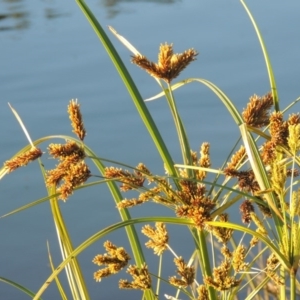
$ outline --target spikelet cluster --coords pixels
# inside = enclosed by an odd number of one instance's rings
[[[128,273],[132,276],[133,280],[130,282],[127,280],[121,279],[119,282],[119,288],[122,289],[136,289],[141,290],[143,291],[151,288],[152,281],[148,270],[148,266],[144,263],[140,268],[134,265],[129,266],[127,270],[127,274]]]
[[[73,141],[66,141],[66,144],[49,144],[48,151],[53,158],[58,159],[59,163],[55,169],[51,170],[46,173],[46,185],[49,187],[57,187],[57,191],[60,193],[59,198],[64,201],[73,193],[74,189],[84,183],[91,175],[89,168],[85,162],[84,163],[85,153],[82,144],[79,144]],[[69,115],[73,129],[73,131],[82,142],[85,136],[85,130],[83,124],[82,117],[79,104],[73,100],[71,100],[68,109]]]
[[[212,276],[208,276],[204,278],[204,283],[214,288],[219,291],[224,291],[232,289],[232,288],[237,286],[240,284],[241,280],[236,279],[234,276],[230,276],[231,262],[225,259],[221,264],[220,266],[213,269],[213,274]]]
[[[71,125],[73,129],[73,131],[81,141],[83,141],[86,134],[86,131],[84,127],[82,115],[80,109],[80,105],[78,104],[77,99],[75,100],[71,100],[68,107],[68,111],[69,117],[71,121]]]
[[[125,199],[116,205],[121,209],[127,208],[142,204],[150,200],[167,206],[175,210],[176,216],[192,220],[197,228],[202,230],[205,226],[205,222],[211,220],[211,213],[216,204],[206,195],[206,190],[205,185],[189,179],[186,170],[181,170],[180,174],[182,178],[178,181],[179,185],[179,189],[174,189],[167,180],[159,176],[153,176],[144,164],[140,164],[131,172],[120,168],[108,167],[105,170],[105,178],[114,179],[121,182],[120,189],[125,192],[131,190],[139,190],[139,198]],[[196,154],[192,152],[193,163],[197,166],[201,166],[206,168],[210,166],[209,147],[209,143],[204,143],[201,148],[199,161]],[[195,176],[202,179],[206,176],[206,172],[196,170]],[[146,180],[155,187],[147,188],[143,185]]]
[[[169,83],[180,74],[182,70],[186,68],[192,61],[196,60],[196,56],[199,54],[193,49],[189,49],[179,54],[173,54],[173,45],[165,43],[160,45],[158,57],[158,63],[151,62],[148,58],[142,55],[138,54],[133,56],[131,61],[135,64],[143,69],[147,72],[152,76],[156,78],[161,79]]]
[[[107,252],[104,255],[100,254],[96,255],[93,260],[93,263],[99,266],[103,265],[107,267],[101,269],[94,273],[94,278],[97,282],[101,282],[102,278],[118,273],[121,270],[127,265],[129,260],[131,259],[130,257],[123,247],[117,247],[109,241],[104,242],[104,246]]]
[[[208,227],[207,225],[206,229],[210,231],[217,239],[220,243],[226,244],[230,239],[232,237],[233,231],[232,229],[228,228],[215,226],[213,227]],[[226,223],[226,221],[227,223],[229,218],[228,214],[224,213],[219,215],[219,219],[218,221]]]
[[[243,111],[242,116],[244,120],[245,123],[250,126],[260,128],[269,125],[269,111],[273,105],[273,98],[271,93],[267,93],[267,94],[261,97],[256,95],[250,97],[250,101],[247,106],[245,110]]]
[[[29,163],[37,159],[42,156],[43,153],[40,148],[32,147],[31,149],[21,154],[10,160],[8,160],[4,163],[4,167],[7,171],[7,173],[9,173],[19,168],[20,167],[25,166]]]
[[[158,223],[155,223],[155,228],[154,228],[149,225],[145,225],[142,229],[142,233],[151,239],[145,244],[147,248],[151,248],[154,250],[154,254],[159,255],[161,255],[168,247],[169,236],[164,223],[160,222],[156,222]]]
[[[278,270],[280,265],[279,259],[278,259],[274,253],[272,253],[268,258],[266,264],[266,274],[273,280],[276,285],[283,285],[285,280],[278,275],[276,270]]]
[[[195,270],[194,266],[189,266],[187,265],[182,257],[174,258],[174,262],[177,268],[177,272],[180,277],[181,278],[179,278],[175,276],[169,278],[169,283],[177,287],[184,288],[189,286],[193,284],[195,277]]]

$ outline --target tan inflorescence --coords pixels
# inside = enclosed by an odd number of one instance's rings
[[[244,245],[238,245],[238,246],[233,253],[232,258],[232,266],[235,272],[239,272],[244,271],[248,268],[248,263],[247,263],[244,261],[247,253],[247,251]]]
[[[134,189],[136,189],[143,186],[145,180],[145,176],[147,175],[151,175],[149,170],[148,170],[144,164],[140,163],[136,168],[133,173],[131,173],[127,170],[123,170],[120,168],[111,167],[107,167],[105,170],[104,176],[107,178],[111,178],[118,179],[122,184],[119,188],[123,191],[128,191]]]
[[[160,48],[158,56],[158,63],[150,62],[147,57],[139,54],[133,56],[131,62],[147,71],[150,75],[156,78],[161,79],[169,83],[180,74],[180,72],[188,66],[192,61],[196,60],[196,56],[199,54],[193,49],[189,49],[179,54],[173,54],[173,45],[165,43],[160,45]]]
[[[59,186],[58,191],[60,194],[59,198],[65,201],[72,193],[74,189],[78,186],[82,184],[91,176],[90,171],[88,167],[84,161],[85,156],[84,151],[81,146],[76,143],[68,140],[66,144],[50,144],[48,149],[50,154],[55,158],[59,158],[59,163],[56,168],[47,172],[46,177],[46,183],[48,187]],[[63,182],[59,187],[62,180]]]
[[[269,120],[269,111],[273,105],[273,98],[271,93],[269,93],[262,97],[255,95],[251,97],[250,96],[250,101],[245,109],[242,114],[245,123],[250,126],[260,128],[268,125],[270,121]]]
[[[85,157],[86,157],[82,143],[80,145],[73,141],[66,141],[66,144],[50,144],[48,148],[49,154],[54,158],[59,160],[59,163],[54,170],[47,171],[46,176],[46,185],[49,187],[58,187],[57,191],[60,193],[59,198],[64,201],[72,194],[75,188],[86,182],[91,175],[88,165],[84,161]],[[85,131],[79,104],[71,99],[68,110],[74,132],[82,142],[85,136]]]
[[[42,156],[43,153],[39,148],[33,147],[31,149],[25,152],[10,160],[8,160],[4,163],[4,167],[6,168],[8,173],[9,173],[15,170],[20,167],[25,166],[29,163],[37,159]]]
[[[127,274],[128,273],[132,276],[133,280],[131,283],[130,281],[121,279],[119,282],[119,288],[124,289],[136,289],[143,290],[143,291],[151,288],[151,283],[152,283],[150,274],[149,273],[148,268],[146,264],[143,264],[140,268],[134,265],[129,266],[127,270]]]
[[[229,276],[231,267],[231,265],[230,261],[225,259],[226,260],[222,262],[220,266],[213,269],[213,276],[208,276],[204,278],[204,282],[209,286],[213,286],[216,290],[221,291],[225,291],[237,286],[238,286],[241,281],[236,279],[232,276]]]
[[[208,229],[217,239],[220,243],[226,244],[231,238],[233,233],[233,229],[223,227],[219,227],[215,226],[213,227],[207,226],[206,229]],[[219,215],[219,221],[224,223],[228,222],[228,214],[224,213]]]
[[[241,214],[242,222],[248,224],[251,222],[251,213],[255,211],[252,203],[249,199],[245,199],[240,206],[240,210]]]
[[[266,274],[274,281],[276,285],[284,285],[284,279],[279,276],[276,271],[277,270],[279,269],[280,264],[279,260],[273,252],[268,258],[267,260],[266,267]]]
[[[200,285],[197,287],[197,291],[198,295],[197,300],[209,300],[209,294],[207,289],[205,285]]]
[[[269,128],[271,139],[265,142],[263,146],[262,153],[262,158],[264,163],[268,165],[275,161],[279,150],[278,146],[285,147],[291,150],[294,155],[295,155],[299,148],[299,136],[297,133],[297,129],[299,133],[299,126],[297,127],[300,123],[300,118],[299,114],[294,114],[290,115],[287,121],[283,120],[283,112],[273,112],[270,117],[270,128]]]
[[[211,164],[209,151],[210,149],[210,144],[206,142],[201,145],[200,154],[200,158],[198,162],[199,167],[208,168],[212,165]],[[198,180],[203,180],[206,176],[207,175],[205,171],[200,169],[201,170],[197,170],[196,175]],[[198,164],[193,164],[196,165]]]
[[[145,244],[147,248],[151,248],[154,250],[154,254],[158,255],[162,255],[162,254],[168,247],[169,236],[164,223],[160,222],[156,222],[155,225],[156,228],[154,228],[149,225],[145,225],[142,229],[142,233],[151,239]]]
[[[170,185],[164,178],[152,175],[145,165],[139,164],[133,172],[113,167],[109,167],[105,169],[105,177],[109,179],[114,179],[121,182],[120,190],[125,191],[136,189],[140,192],[140,193],[138,198],[126,199],[123,200],[117,205],[119,209],[132,207],[146,202],[151,200],[158,203],[168,206],[173,209],[178,217],[189,219],[193,221],[195,227],[202,230],[205,226],[205,222],[211,220],[211,213],[216,205],[206,194],[206,190],[205,185],[188,178],[187,171],[185,170],[181,170],[181,175],[182,179],[178,180],[180,188],[179,190]],[[207,143],[201,147],[201,158],[198,160],[196,155],[194,155],[194,164],[203,163],[206,167],[210,165],[210,160],[208,151],[209,147]],[[152,188],[144,188],[144,182],[147,181],[155,186]],[[202,178],[207,175],[205,171],[197,175]]]
[[[121,270],[126,266],[127,266],[129,260],[131,259],[123,247],[117,247],[109,241],[104,242],[104,246],[107,252],[103,255],[99,254],[93,259],[93,263],[97,264],[99,266],[105,265],[108,266],[102,269],[101,269],[94,273],[94,279],[99,282],[104,278],[117,273]]]
[[[68,107],[69,119],[70,117],[72,128],[73,126],[73,131],[78,137],[81,141],[83,141],[86,134],[86,131],[84,127],[82,115],[80,110],[80,106],[77,102],[77,100],[71,100]]]
[[[180,277],[179,279],[175,276],[169,278],[169,282],[173,285],[179,287],[187,287],[193,284],[194,283],[195,275],[195,270],[194,266],[189,266],[185,263],[183,257],[179,257],[174,259],[174,262],[177,268],[177,272]]]

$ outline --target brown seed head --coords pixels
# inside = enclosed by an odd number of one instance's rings
[[[67,157],[73,156],[77,161],[81,160],[85,158],[85,154],[83,148],[79,146],[76,142],[72,141],[67,141],[66,144],[50,144],[48,147],[48,151],[50,155],[54,158],[58,158],[62,160],[63,160]]]
[[[99,282],[102,278],[110,276],[110,275],[118,273],[121,270],[127,265],[129,260],[131,259],[123,247],[117,247],[109,241],[104,242],[104,248],[105,246],[107,252],[103,255],[99,254],[94,257],[93,262],[99,266],[104,265],[108,266],[102,269],[101,269],[94,273],[94,279]]]
[[[156,222],[155,225],[156,229],[152,227],[149,225],[145,225],[142,229],[142,233],[151,239],[145,244],[147,248],[151,248],[154,250],[154,254],[161,255],[167,248],[169,239],[168,232],[167,232],[165,224],[161,222]]]
[[[195,268],[192,266],[188,266],[184,261],[182,257],[179,257],[174,259],[174,262],[177,268],[177,270],[176,272],[182,277],[179,279],[175,277],[177,276],[170,277],[169,280],[170,284],[174,285],[178,287],[186,287],[193,284],[195,277]]]
[[[138,289],[143,290],[143,291],[151,288],[151,277],[149,273],[148,268],[146,264],[142,264],[141,269],[134,265],[129,266],[127,270],[127,274],[128,273],[133,277],[133,281],[131,282],[124,280],[121,279],[119,282],[119,288],[126,289]]]
[[[232,265],[235,271],[235,272],[239,272],[244,271],[247,269],[248,263],[245,263],[244,260],[246,256],[246,249],[243,245],[239,245],[235,250],[233,253],[232,261]]]
[[[152,76],[157,78],[162,79],[169,83],[175,78],[179,75],[182,70],[187,67],[188,64],[195,60],[198,53],[193,49],[187,50],[180,54],[173,54],[173,45],[165,43],[166,44],[161,44],[159,53],[158,58],[158,62],[157,64],[150,61],[144,56],[138,55],[133,56],[131,61],[135,64],[144,69]]]
[[[251,222],[251,212],[254,212],[254,207],[251,201],[247,199],[240,205],[240,210],[241,214],[242,222],[248,224]]]
[[[86,134],[85,128],[84,127],[82,115],[80,110],[80,106],[77,102],[77,100],[71,100],[68,107],[69,119],[70,117],[72,128],[73,126],[73,131],[78,137],[81,141],[83,141]]]
[[[115,178],[121,181],[123,185],[119,186],[122,191],[126,191],[131,190],[135,188],[142,187],[144,183],[145,179],[141,172],[134,172],[133,174],[128,171],[129,170],[124,170],[113,167],[106,167],[105,170],[104,176],[107,178]]]
[[[233,232],[233,229],[221,227],[211,227],[210,230],[213,234],[218,240],[220,242],[224,244],[228,242],[232,236]],[[228,214],[224,214],[226,213],[219,215],[219,221],[222,222],[228,222]]]
[[[283,114],[280,112],[275,112],[271,114],[270,119],[270,127],[271,141],[276,145],[287,145],[288,131],[288,123],[283,121]]]
[[[239,150],[233,154],[232,158],[231,156],[231,161],[227,164],[227,168],[225,169],[231,169],[235,170],[242,164],[246,157],[246,151],[244,146],[241,146]]]
[[[247,125],[258,128],[266,126],[269,124],[269,111],[273,104],[273,98],[271,93],[269,93],[264,96],[260,97],[256,95],[250,97],[250,101],[247,106],[247,108],[243,111],[242,115],[244,120]]]
[[[42,156],[43,152],[38,148],[34,147],[29,150],[10,160],[8,160],[4,163],[4,167],[6,168],[8,173],[9,173],[15,170],[20,167],[25,166],[30,162],[31,162],[37,159]]]
[[[207,288],[206,289],[205,285],[200,285],[197,287],[197,291],[198,295],[197,300],[209,300],[209,294]]]
[[[231,267],[231,263],[227,260],[226,260],[222,262],[222,264],[218,267],[213,269],[213,277],[209,276],[204,278],[204,283],[215,288],[217,290],[221,291],[225,291],[237,286],[240,284],[241,280],[237,280],[233,277],[229,276],[229,272]]]

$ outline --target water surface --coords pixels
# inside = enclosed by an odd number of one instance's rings
[[[143,162],[155,173],[163,174],[164,170],[155,148],[129,96],[112,64],[93,31],[74,1],[57,1],[1,0],[0,5],[0,79],[1,161],[8,159],[28,143],[7,105],[8,101],[18,111],[33,139],[55,134],[72,135],[66,110],[69,100],[77,97],[81,104],[88,135],[85,142],[101,156],[134,165]],[[160,91],[155,81],[145,73],[130,63],[130,53],[112,35],[105,26],[110,25],[131,42],[138,50],[152,60],[156,60],[160,43],[172,42],[176,53],[192,47],[199,52],[198,60],[184,71],[176,81],[190,77],[206,78],[219,86],[241,110],[245,107],[249,97],[255,93],[261,95],[265,94],[270,88],[261,50],[249,19],[239,1],[126,1],[98,1],[92,0],[87,2],[109,35],[132,75],[144,98],[149,98]],[[48,202],[34,208],[1,220],[1,276],[14,280],[34,291],[45,281],[50,272],[47,247],[48,240],[55,265],[60,264],[60,256]],[[294,0],[285,5],[279,1],[251,3],[250,7],[260,27],[269,51],[277,81],[282,108],[299,96],[299,69],[298,64],[300,20],[298,14],[300,3]],[[239,132],[229,114],[217,98],[206,87],[193,83],[174,93],[194,151],[198,149],[203,141],[210,141],[213,167],[219,168],[237,139]],[[61,206],[75,246],[100,229],[120,220],[106,188],[97,186],[86,193],[83,189]],[[0,182],[1,215],[46,195],[38,166],[34,163],[25,169],[9,175]],[[90,262],[95,254],[103,252],[102,240],[80,256],[92,299],[122,299],[115,286],[104,281],[100,284],[93,282],[91,274],[98,269]],[[176,162],[182,163],[172,120],[165,101],[161,99],[147,104]],[[181,254],[190,255],[191,249],[184,247],[190,240],[182,234],[169,242]],[[150,204],[141,210],[133,209],[133,215],[168,214],[162,208]],[[0,299],[25,299],[22,295],[6,285],[1,284]],[[121,232],[108,237],[116,244],[126,246],[125,235]],[[56,288],[52,284],[43,299],[58,299]],[[141,299],[138,292],[128,292],[129,299]],[[166,277],[172,275],[174,268],[170,262]],[[45,164],[54,165],[45,154]],[[156,260],[151,267],[156,270]],[[46,153],[46,143],[42,148]]]

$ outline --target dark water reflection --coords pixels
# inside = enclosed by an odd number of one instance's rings
[[[0,31],[12,30],[23,29],[28,27],[30,22],[29,21],[29,12],[27,11],[25,6],[22,0],[2,0],[3,4],[1,5],[2,9],[0,11]]]
[[[145,2],[159,4],[172,4],[178,2],[178,0],[102,0],[101,3],[105,8],[106,6],[108,17],[111,18],[112,18],[118,14],[124,12],[124,8],[122,8],[121,9],[120,4],[125,3],[132,3]]]
[[[26,29],[30,27],[32,15],[31,10],[28,6],[28,0],[0,0],[1,7],[0,12],[0,31],[15,30]],[[106,8],[107,13],[107,17],[112,18],[121,13],[126,12],[126,8],[120,6],[124,3],[131,3],[145,2],[159,4],[172,4],[179,1],[177,0],[100,0],[99,5]],[[57,1],[45,1],[42,10],[42,14],[43,18],[48,19],[55,19],[60,17],[64,17],[70,14],[57,6]]]
[[[2,0],[0,3],[2,2],[0,13],[0,31],[16,30],[25,29],[29,28],[31,23],[32,15],[30,12],[32,11],[28,6],[28,2],[21,0]],[[62,16],[66,16],[67,14],[54,7],[56,3],[52,2],[48,2],[50,3],[46,3],[42,10],[42,14],[43,18],[48,19],[54,19]]]

